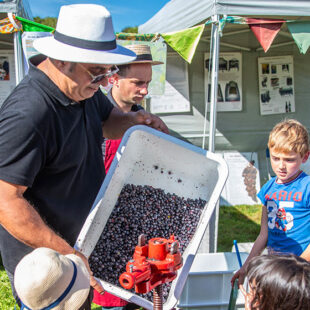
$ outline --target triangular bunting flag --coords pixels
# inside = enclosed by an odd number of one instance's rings
[[[285,23],[286,21],[287,20],[279,19],[270,19],[254,18],[244,18],[246,24],[268,24],[281,23]]]
[[[310,22],[306,22],[302,21],[304,22],[291,22],[287,23],[288,28],[292,35],[292,36],[300,51],[300,53],[305,54],[307,51],[310,45]]]
[[[5,19],[0,20],[0,33],[2,34],[6,34],[16,32],[19,30],[13,25],[8,17],[4,18]]]
[[[204,24],[180,31],[161,34],[162,37],[165,41],[168,44],[181,56],[189,63],[191,63],[194,54],[205,26]]]
[[[18,16],[16,16],[16,20],[17,18],[22,24],[23,31],[28,32],[54,32],[55,29],[52,27],[31,21]]]
[[[250,24],[249,26],[252,31],[263,48],[265,52],[267,52],[280,29],[283,23],[284,22],[276,23],[263,23],[263,20],[262,23],[258,24]]]

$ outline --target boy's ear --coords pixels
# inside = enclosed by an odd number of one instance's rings
[[[310,151],[308,151],[304,156],[302,160],[302,163],[304,163],[308,160],[310,153]]]

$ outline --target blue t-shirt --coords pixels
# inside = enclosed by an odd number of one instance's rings
[[[258,194],[258,197],[267,208],[268,216],[268,239],[267,246],[269,250],[282,253],[291,253],[300,256],[310,243],[310,176],[303,172],[290,182],[283,184],[278,184],[275,177],[268,181],[262,188]]]

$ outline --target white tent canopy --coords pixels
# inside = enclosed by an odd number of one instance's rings
[[[248,16],[253,15],[258,16],[262,15],[263,16],[310,16],[310,0],[279,0],[275,1],[269,0],[258,0],[260,1],[249,0],[171,0],[156,14],[149,20],[146,23],[139,26],[139,33],[145,33],[168,32],[182,30],[197,24],[205,20],[213,15],[243,15]]]
[[[218,88],[218,69],[219,49],[220,41],[218,20],[221,15],[238,16],[246,16],[271,18],[279,18],[297,20],[309,19],[310,13],[310,0],[279,0],[275,1],[269,0],[261,0],[257,1],[251,0],[171,0],[156,14],[144,24],[139,26],[139,33],[164,33],[182,30],[204,22],[208,19],[212,17],[213,21],[210,39],[210,51],[212,62],[210,80],[211,84],[210,95],[211,93],[210,106],[209,147],[209,151],[214,151],[214,144],[216,129],[216,108]],[[218,208],[215,215],[210,223],[210,227],[205,241],[210,244],[209,249],[216,250],[217,222]],[[195,121],[192,117],[192,123]]]

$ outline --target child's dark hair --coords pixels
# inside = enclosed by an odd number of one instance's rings
[[[252,289],[253,294],[253,298],[251,301],[251,309],[268,310],[310,310],[310,263],[300,257],[293,255],[262,255],[253,258],[248,265],[247,272],[248,282]]]

